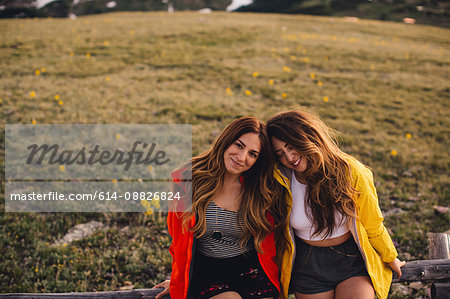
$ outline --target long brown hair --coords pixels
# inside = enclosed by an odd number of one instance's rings
[[[244,222],[242,244],[249,241],[252,236],[254,240],[254,245],[258,252],[262,252],[261,244],[265,236],[269,234],[273,228],[269,222],[266,213],[270,209],[272,199],[276,196],[273,190],[278,190],[275,186],[276,182],[273,177],[274,164],[270,142],[267,133],[265,124],[253,117],[243,117],[234,121],[224,129],[209,149],[200,155],[195,157],[191,160],[192,178],[192,211],[183,214],[183,222],[186,228],[192,231],[196,237],[202,236],[206,230],[206,207],[219,192],[224,184],[225,167],[224,160],[224,153],[241,135],[248,133],[253,133],[257,134],[261,143],[261,149],[255,164],[248,170],[240,175],[243,181],[241,201],[238,215]],[[188,228],[187,224],[194,214],[198,218],[194,227]]]
[[[352,186],[350,178],[350,167],[346,160],[347,155],[339,149],[335,131],[326,126],[316,115],[303,111],[286,111],[278,114],[269,119],[267,123],[269,137],[275,137],[291,146],[307,159],[307,168],[303,174],[308,188],[308,194],[306,201],[313,215],[308,215],[314,226],[314,236],[324,233],[324,237],[331,235],[335,224],[335,211],[354,217],[354,204],[352,198],[356,191]]]

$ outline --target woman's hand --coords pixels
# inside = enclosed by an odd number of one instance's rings
[[[154,286],[153,288],[162,288],[165,289],[154,298],[159,299],[160,299],[164,296],[169,294],[170,291],[169,290],[170,280],[165,280],[165,281]]]
[[[406,263],[406,261],[401,261],[397,258],[394,258],[396,259],[388,264],[392,270],[396,273],[398,278],[400,278],[402,275],[401,267],[403,267]]]

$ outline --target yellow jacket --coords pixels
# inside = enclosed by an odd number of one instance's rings
[[[392,262],[396,258],[398,254],[392,241],[383,223],[383,217],[378,204],[378,199],[374,185],[372,172],[366,167],[354,158],[350,157],[347,160],[351,169],[351,178],[353,186],[359,193],[354,197],[356,218],[349,217],[348,225],[354,239],[359,248],[365,262],[366,268],[369,274],[377,296],[381,299],[387,298],[392,279],[392,272],[390,267],[386,264]],[[294,234],[290,225],[286,228],[285,233],[291,244],[292,250],[287,250],[283,254],[280,277],[282,288],[281,298],[287,298],[290,279],[295,256],[295,249]],[[286,171],[281,165],[275,172],[275,177],[288,191],[286,198],[287,203],[289,207],[289,213],[292,206],[292,195],[290,189],[291,170]]]

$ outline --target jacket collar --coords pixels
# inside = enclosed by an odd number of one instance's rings
[[[274,172],[274,176],[281,185],[288,189],[290,188],[290,182],[292,178],[292,172],[288,169],[280,164],[278,162],[276,165],[276,168]]]

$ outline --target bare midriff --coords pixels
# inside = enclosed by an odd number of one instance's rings
[[[351,232],[349,231],[346,233],[338,237],[324,240],[314,241],[302,239],[304,242],[310,245],[317,247],[326,247],[335,246],[343,243],[349,239],[350,236],[351,238]]]

